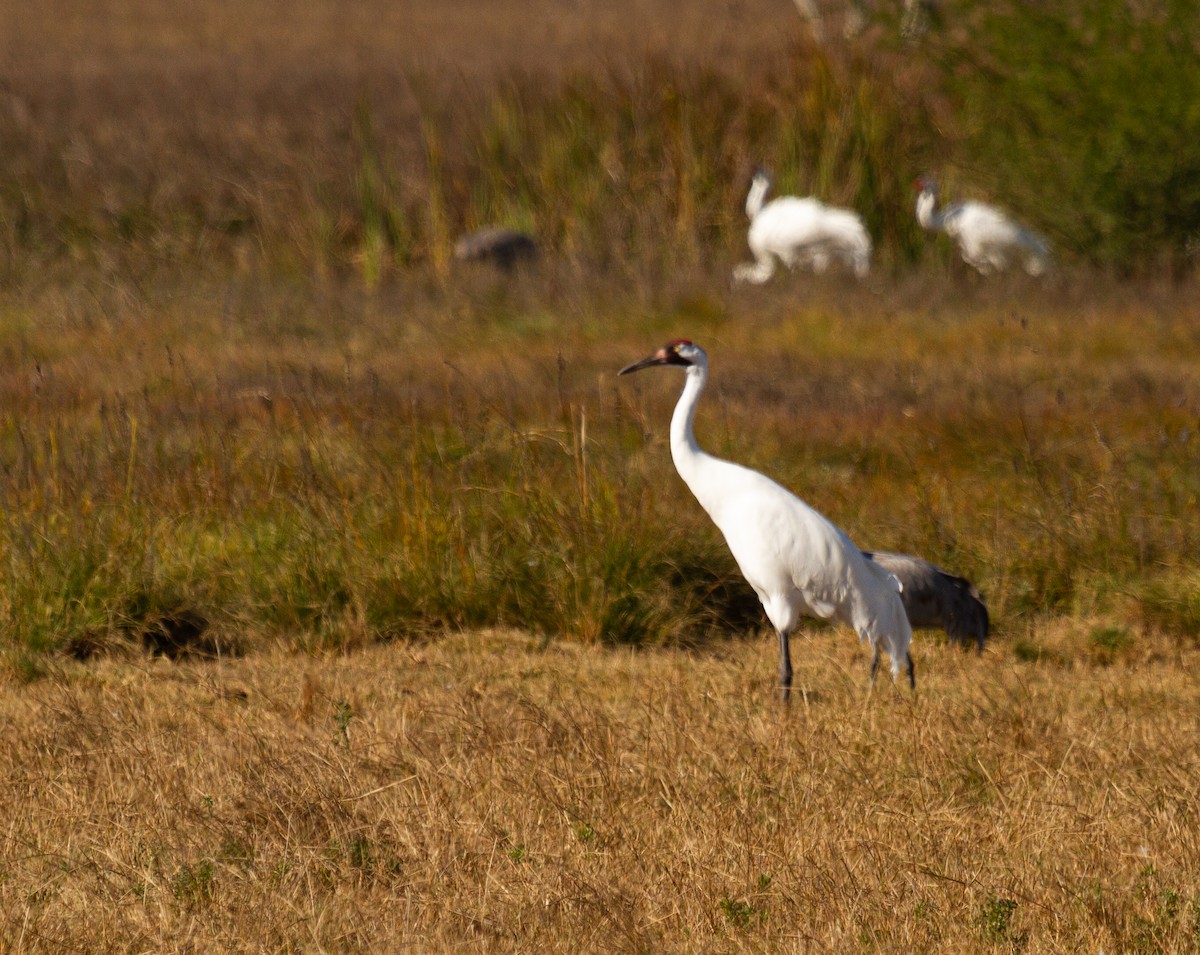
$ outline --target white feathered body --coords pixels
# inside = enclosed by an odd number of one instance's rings
[[[869,235],[860,217],[852,211],[827,205],[815,199],[784,196],[763,205],[763,198],[770,182],[763,177],[756,177],[747,200],[747,214],[752,218],[748,234],[748,243],[756,263],[739,265],[734,273],[737,280],[763,283],[773,274],[776,260],[791,269],[806,268],[822,274],[833,263],[848,266],[861,278],[869,272],[872,245]]]
[[[851,627],[874,648],[887,651],[894,676],[907,660],[912,633],[901,599],[899,581],[882,567],[867,560],[844,532],[779,484],[760,473],[702,452],[691,437],[687,391],[704,383],[697,369],[689,369],[685,394],[672,419],[671,446],[674,465],[696,498],[722,533],[743,575],[755,590],[773,626],[782,633],[791,633],[802,616],[837,620]]]
[[[1020,260],[1027,273],[1037,276],[1043,273],[1049,265],[1049,246],[1042,237],[1020,225],[999,209],[981,202],[973,201],[952,204],[939,211],[935,210],[937,192],[927,189],[920,193],[917,202],[917,217],[923,228],[943,231],[957,243],[963,260],[982,274],[1006,270],[1015,260]]]

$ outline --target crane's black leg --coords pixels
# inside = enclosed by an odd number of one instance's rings
[[[793,672],[790,658],[789,635],[781,631],[777,631],[779,642],[780,655],[779,672],[779,680],[781,699],[784,704],[789,703]]]
[[[875,647],[870,669],[870,679],[873,684],[875,680],[880,660],[880,652],[878,646]]]
[[[906,670],[911,689],[915,691],[915,676],[913,660],[910,653],[906,654],[907,663]]]

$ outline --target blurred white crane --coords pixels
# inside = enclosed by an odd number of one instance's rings
[[[953,640],[960,643],[974,641],[981,654],[989,632],[990,622],[987,608],[977,587],[965,578],[955,576],[926,560],[905,554],[876,551],[863,553],[896,577],[902,584],[901,596],[911,627],[916,628],[941,628]]]
[[[735,266],[734,281],[764,284],[774,272],[776,260],[781,261],[791,269],[807,267],[821,274],[834,262],[849,265],[859,278],[868,274],[872,247],[871,240],[860,217],[852,211],[828,206],[816,199],[785,196],[763,204],[771,183],[769,175],[760,168],[754,174],[746,203],[746,212],[751,221],[748,236],[748,243],[756,261]]]
[[[950,204],[937,211],[938,187],[933,180],[923,177],[913,182],[917,192],[916,215],[921,226],[928,230],[941,230],[956,241],[964,261],[982,274],[1005,270],[1013,259],[1022,260],[1026,272],[1034,276],[1040,275],[1047,269],[1050,259],[1049,247],[1044,238],[1018,224],[1003,212],[995,207],[975,201]]]
[[[911,687],[916,685],[910,653],[911,629],[901,600],[899,580],[876,563],[868,561],[843,531],[780,485],[756,471],[711,456],[699,448],[692,432],[695,410],[707,378],[708,365],[705,350],[687,340],[673,340],[652,355],[620,370],[621,376],[651,366],[679,366],[685,368],[685,386],[671,419],[670,442],[673,461],[682,479],[722,533],[743,575],[754,589],[778,636],[780,656],[779,679],[783,701],[788,701],[792,679],[789,638],[803,616],[836,619],[854,628],[873,647],[872,678],[878,666],[881,646],[888,652],[894,677],[904,664]]]

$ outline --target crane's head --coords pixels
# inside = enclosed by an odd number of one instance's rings
[[[625,375],[652,366],[671,365],[687,367],[705,363],[705,353],[700,347],[685,339],[676,339],[669,342],[651,355],[620,370],[618,375]]]
[[[923,192],[938,193],[938,187],[936,181],[928,176],[920,176],[914,180],[912,184],[914,191],[919,192]]]

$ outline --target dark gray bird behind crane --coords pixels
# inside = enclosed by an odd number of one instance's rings
[[[864,552],[864,556],[873,561],[895,576],[902,584],[901,598],[911,625],[914,629],[921,628],[943,629],[951,639],[964,644],[973,641],[981,653],[988,634],[991,620],[979,589],[967,579],[953,575],[928,561],[914,556],[881,551]]]
[[[460,261],[488,262],[505,271],[513,269],[517,264],[535,259],[538,253],[537,243],[532,236],[514,229],[503,227],[487,227],[466,234],[459,238],[454,249],[454,258]]]

